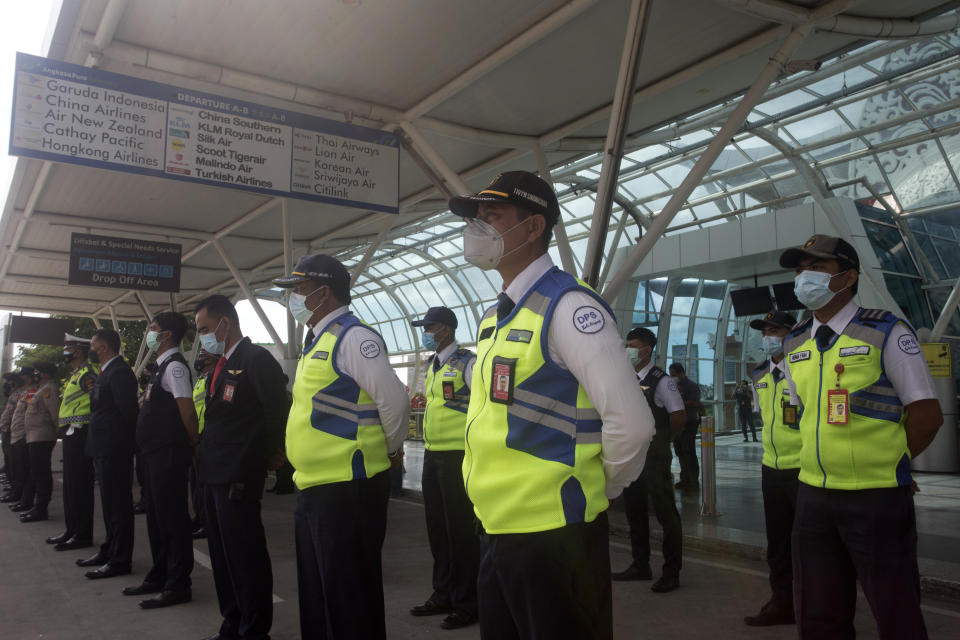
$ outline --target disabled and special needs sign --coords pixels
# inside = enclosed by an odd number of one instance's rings
[[[395,135],[381,130],[358,126],[39,57],[18,53],[9,154],[218,186],[398,214],[399,188],[399,143]]]
[[[177,244],[76,233],[72,233],[71,240],[69,274],[69,285],[92,286],[153,291],[177,292],[180,288],[181,245]]]

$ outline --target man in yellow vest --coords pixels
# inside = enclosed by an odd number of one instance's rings
[[[858,285],[860,261],[853,247],[841,238],[814,234],[802,247],[785,251],[779,260],[782,267],[796,270],[795,293],[799,301],[814,312],[812,317],[797,325],[786,338],[784,348],[788,364],[787,375],[792,397],[802,403],[799,487],[792,542],[798,628],[801,639],[853,638],[858,578],[876,620],[880,639],[927,639],[920,603],[916,524],[911,484],[911,459],[930,445],[943,418],[924,357],[910,326],[888,311],[862,308],[852,301]]]
[[[554,266],[547,252],[553,228],[560,220],[560,209],[552,187],[535,175],[521,170],[501,174],[476,195],[450,199],[450,211],[467,219],[463,233],[464,259],[480,269],[496,269],[504,280],[498,303],[486,311],[479,327],[477,362],[473,372],[465,438],[464,476],[467,493],[483,528],[478,585],[480,628],[482,638],[613,638],[607,506],[641,472],[653,432],[653,416],[636,383],[610,308],[594,291]]]
[[[45,539],[58,551],[88,547],[92,545],[94,514],[94,483],[95,477],[93,461],[85,452],[88,425],[90,417],[90,393],[93,388],[99,368],[88,360],[90,340],[65,333],[63,357],[72,370],[63,390],[63,397],[59,411],[59,426],[62,431],[63,503],[65,530],[62,534]]]
[[[440,625],[445,629],[455,629],[473,624],[478,619],[476,590],[479,549],[473,506],[465,493],[462,469],[464,453],[464,435],[470,395],[470,384],[476,355],[455,342],[455,333],[458,323],[456,315],[448,307],[431,307],[422,318],[411,323],[415,327],[423,327],[421,345],[433,353],[427,364],[425,391],[427,402],[423,425],[424,449],[422,487],[428,537],[434,561],[433,572],[433,593],[426,602],[411,609],[411,615],[418,616],[448,613]]]
[[[193,367],[198,376],[193,388],[193,402],[198,420],[198,435],[203,432],[206,403],[206,384],[216,365],[218,358],[200,347],[194,360]],[[191,465],[189,476],[190,491],[194,514],[192,525],[192,539],[202,539],[207,537],[204,514],[204,503],[202,486],[199,481],[198,468],[196,458]]]
[[[298,488],[295,527],[301,630],[302,638],[360,638],[374,640],[386,638],[381,557],[390,489],[389,467],[402,461],[403,442],[408,428],[409,401],[404,386],[392,369],[382,337],[350,312],[350,274],[339,260],[326,255],[309,255],[302,258],[291,275],[275,279],[274,285],[291,289],[287,305],[296,320],[309,327],[297,367],[286,431],[286,454],[295,469],[294,481]]]
[[[791,403],[785,372],[786,366],[783,353],[783,339],[796,323],[795,317],[783,311],[774,310],[750,322],[750,327],[762,333],[762,350],[768,358],[753,370],[753,412],[761,414],[763,451],[761,483],[766,529],[769,578],[772,594],[770,599],[756,615],[743,618],[746,624],[752,626],[765,626],[794,623],[791,535],[796,505],[801,443],[797,407]]]

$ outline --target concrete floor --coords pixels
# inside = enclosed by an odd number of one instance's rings
[[[137,516],[137,535],[133,575],[90,582],[73,562],[85,553],[53,551],[43,538],[61,532],[62,524],[58,481],[49,522],[21,524],[13,513],[0,513],[0,640],[41,639],[72,640],[201,638],[218,630],[219,618],[205,541],[197,541],[192,603],[155,611],[141,611],[135,598],[120,596],[121,587],[138,584],[149,565],[144,516]],[[655,637],[659,640],[687,638],[767,640],[797,637],[793,627],[758,629],[743,626],[742,616],[753,613],[767,597],[766,566],[759,559],[687,550],[680,589],[670,594],[652,594],[647,583],[614,583],[614,617],[617,638]],[[387,620],[390,639],[448,638],[452,640],[480,638],[477,627],[456,631],[440,631],[437,618],[412,618],[406,610],[419,603],[429,595],[430,558],[423,521],[423,510],[412,491],[391,500],[384,563]],[[275,619],[272,638],[282,640],[299,639],[292,518],[295,497],[266,495],[262,504],[274,569]],[[931,639],[957,639],[960,626],[960,603],[925,597],[925,614]],[[614,568],[626,567],[630,558],[625,539],[614,535],[611,541],[611,561]],[[857,623],[860,638],[877,637],[866,602],[861,597]],[[411,446],[405,483],[414,484],[417,446]],[[101,539],[103,527],[98,519],[94,537]],[[684,503],[685,512],[692,512],[695,505]]]

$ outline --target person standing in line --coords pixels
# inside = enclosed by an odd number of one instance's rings
[[[197,352],[193,365],[194,370],[197,374],[197,378],[193,388],[192,397],[194,406],[198,421],[198,437],[202,437],[206,404],[206,384],[216,365],[218,358],[208,353],[201,346]],[[192,523],[192,539],[202,539],[207,537],[205,522],[205,515],[203,489],[199,481],[199,468],[195,457],[190,466],[189,475],[189,481],[191,500],[194,512]]]
[[[796,507],[801,441],[797,408],[791,401],[785,373],[786,365],[783,354],[783,339],[796,323],[795,317],[785,312],[776,310],[768,313],[761,319],[752,320],[749,327],[762,332],[762,348],[768,358],[753,371],[753,408],[762,418],[761,436],[763,445],[762,472],[762,488],[767,544],[767,558],[772,596],[756,615],[744,617],[744,622],[751,626],[767,626],[794,623],[793,586],[791,535]]]
[[[570,638],[608,640],[613,636],[607,507],[639,474],[654,430],[650,409],[639,392],[610,308],[592,289],[554,266],[548,253],[553,226],[560,221],[560,209],[552,187],[535,175],[521,170],[501,174],[476,195],[450,199],[451,211],[467,220],[463,235],[465,261],[484,270],[496,269],[504,281],[497,304],[486,311],[480,324],[465,435],[464,475],[466,491],[483,529],[478,583],[479,629],[484,640],[517,638],[542,639]]]
[[[156,609],[191,601],[192,596],[190,576],[193,566],[192,530],[188,507],[188,472],[199,444],[197,417],[194,407],[190,371],[179,348],[187,329],[186,317],[176,312],[168,311],[157,314],[147,327],[146,345],[158,355],[143,396],[136,429],[136,442],[141,454],[147,513],[147,528],[153,564],[140,585],[123,589],[123,594],[127,596],[157,594],[138,603],[142,609]]]
[[[656,594],[669,592],[679,588],[679,575],[682,565],[682,522],[675,503],[671,468],[672,458],[670,444],[680,434],[686,419],[686,411],[675,380],[654,364],[652,351],[658,341],[651,330],[637,326],[626,335],[627,352],[643,394],[652,410],[655,424],[655,434],[647,453],[646,462],[640,476],[623,490],[623,502],[629,526],[633,561],[626,570],[613,574],[613,580],[651,580],[648,503],[652,502],[657,519],[663,530],[663,565],[661,577],[650,587]]]
[[[34,379],[36,373],[33,367],[21,367],[20,376],[23,385],[11,417],[11,447],[14,466],[14,477],[12,483],[12,489],[17,498],[15,502],[8,507],[14,512],[27,512],[33,507],[32,501],[26,502],[27,495],[25,490],[30,478],[29,451],[26,439],[25,422],[25,412],[36,392],[36,386]]]
[[[453,629],[471,625],[477,621],[477,576],[479,560],[479,542],[476,531],[477,524],[473,509],[464,489],[463,465],[466,418],[470,395],[470,383],[476,358],[474,353],[458,345],[455,336],[458,321],[453,311],[446,307],[431,307],[421,319],[411,322],[412,326],[423,328],[421,345],[434,353],[428,361],[425,388],[427,401],[423,424],[424,453],[422,477],[423,498],[428,537],[433,558],[433,593],[424,603],[411,608],[410,612],[414,617],[447,613],[440,626],[445,629]]]
[[[737,410],[741,425],[744,442],[749,442],[747,431],[749,429],[754,442],[758,442],[752,411],[750,385],[747,380],[743,380],[736,388],[735,395]]]
[[[272,623],[272,568],[261,517],[261,500],[267,470],[279,467],[283,460],[283,433],[289,407],[282,368],[270,352],[243,336],[235,306],[224,295],[212,295],[200,301],[195,308],[197,333],[204,351],[219,357],[206,386],[206,407],[199,454],[200,482],[204,488],[209,551],[222,620],[221,629],[206,640],[267,640]]]
[[[63,503],[65,530],[62,534],[47,538],[46,543],[54,545],[54,550],[61,551],[90,547],[93,543],[94,487],[95,472],[92,459],[85,453],[91,409],[91,393],[100,368],[88,361],[90,340],[65,333],[63,358],[72,370],[63,390],[63,398],[59,409],[58,422],[62,435],[63,481]]]
[[[18,372],[6,374],[13,385],[0,419],[0,427],[3,431],[6,444],[4,452],[6,472],[9,487],[0,499],[0,503],[9,503],[11,510],[20,500],[23,490],[22,479],[18,465],[28,464],[25,458],[25,440],[21,446],[13,446],[13,419],[20,400],[27,391],[27,378],[32,380],[33,370],[25,366]]]
[[[685,369],[680,363],[674,362],[669,367],[670,376],[676,380],[677,388],[685,405],[686,417],[683,429],[680,434],[674,439],[673,446],[681,468],[680,473],[680,479],[674,486],[682,491],[695,492],[699,491],[699,465],[696,448],[696,436],[699,429],[700,419],[703,409],[699,385],[686,376]]]
[[[91,413],[86,452],[93,458],[100,489],[101,506],[105,527],[105,539],[97,553],[86,559],[78,560],[77,565],[84,567],[100,567],[85,574],[88,579],[101,579],[130,573],[134,538],[134,524],[132,490],[133,460],[138,409],[137,398],[137,379],[131,367],[120,354],[121,344],[120,334],[111,329],[99,329],[92,336],[89,356],[92,362],[101,364],[101,371],[96,379],[91,395]]]
[[[3,383],[4,403],[3,410],[0,416],[0,447],[2,451],[4,465],[0,472],[3,476],[4,495],[9,491],[13,474],[12,457],[10,442],[10,424],[12,417],[12,413],[16,405],[16,396],[19,395],[20,379],[15,372],[3,373]],[[0,502],[5,502],[1,495]]]
[[[287,455],[295,470],[293,479],[299,491],[294,519],[301,634],[303,638],[336,640],[342,638],[382,639],[386,637],[381,553],[385,534],[390,485],[389,468],[402,463],[403,445],[408,426],[409,402],[404,386],[391,368],[384,340],[349,310],[351,276],[342,263],[329,255],[304,255],[291,274],[272,280],[277,287],[289,288],[288,307],[295,320],[309,327],[297,365],[286,432]]]
[[[25,434],[28,450],[30,471],[21,502],[33,504],[32,508],[20,515],[20,521],[25,523],[48,520],[48,506],[52,495],[53,483],[51,464],[52,452],[57,439],[57,424],[60,402],[56,366],[48,362],[39,362],[34,365],[35,370],[34,381],[38,388],[26,409],[24,419]]]
[[[779,259],[782,267],[796,270],[795,295],[814,315],[795,327],[784,341],[791,398],[802,404],[799,486],[792,538],[795,605],[800,639],[855,638],[854,618],[858,580],[874,615],[881,640],[924,640],[928,637],[920,605],[921,595],[917,555],[917,534],[910,461],[928,447],[944,419],[924,355],[909,324],[886,310],[860,308],[853,300],[858,288],[860,260],[852,245],[838,237],[814,235],[802,247],[786,250]]]

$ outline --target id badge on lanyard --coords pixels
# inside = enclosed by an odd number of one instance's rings
[[[836,375],[836,387],[827,391],[827,423],[833,425],[846,425],[848,422],[849,406],[849,395],[848,390],[840,387],[840,376],[844,369],[843,364],[837,363],[834,368]]]

